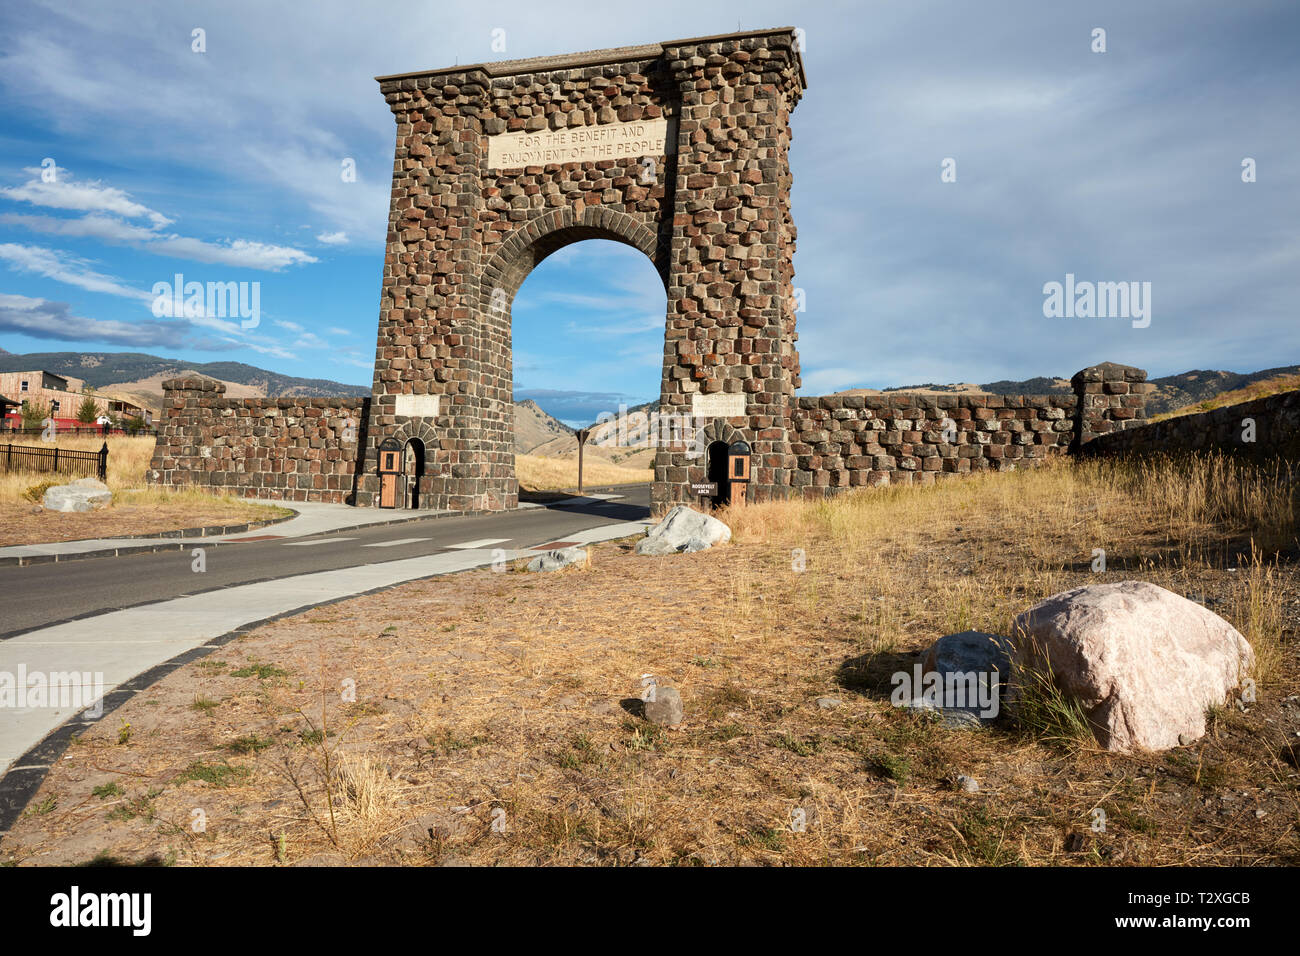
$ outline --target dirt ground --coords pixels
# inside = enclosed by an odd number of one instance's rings
[[[1134,483],[1061,473],[983,478],[827,506],[763,506],[732,518],[734,542],[710,551],[659,558],[637,557],[627,541],[595,546],[590,568],[545,575],[484,570],[416,582],[268,624],[145,690],[73,743],[0,847],[0,859],[14,866],[99,862],[205,865],[381,864],[755,865],[1295,865],[1300,862],[1300,698],[1297,694],[1300,582],[1290,559],[1246,565],[1235,546],[1241,522],[1205,520],[1170,481]],[[1118,755],[1079,739],[1052,739],[1005,720],[988,729],[957,729],[890,704],[890,678],[940,635],[969,627],[994,630],[1041,597],[1076,585],[1141,577],[1208,605],[1247,634],[1266,663],[1255,702],[1215,709],[1203,739],[1165,753]],[[676,731],[653,726],[639,716],[643,675],[680,689],[686,717]],[[1092,544],[1109,548],[1111,568],[1099,576],[1088,567]],[[963,790],[959,774],[978,780],[977,792]]]

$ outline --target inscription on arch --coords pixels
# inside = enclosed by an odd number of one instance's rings
[[[495,170],[615,159],[666,156],[672,148],[668,142],[668,120],[656,119],[548,131],[505,133],[488,137],[488,168]]]

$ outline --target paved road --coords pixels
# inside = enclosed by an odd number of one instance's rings
[[[469,549],[498,548],[517,551],[560,540],[577,531],[648,518],[649,485],[618,489],[616,499],[549,506],[486,516],[440,517],[324,535],[281,539],[273,537],[275,526],[250,532],[244,540],[217,544],[198,540],[184,550],[86,559],[72,562],[0,567],[0,639],[76,618],[249,583]],[[203,548],[206,570],[199,574],[193,570],[192,548]]]

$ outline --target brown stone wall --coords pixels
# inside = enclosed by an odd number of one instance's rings
[[[831,396],[799,399],[792,448],[798,468],[793,477],[794,489],[806,498],[833,495],[852,488],[907,484],[929,484],[936,480],[974,472],[1035,466],[1051,456],[1068,453],[1076,426],[1073,413],[1078,399],[1070,395],[1032,396],[965,395],[939,396],[898,394],[887,396]]]
[[[1084,453],[1092,455],[1135,455],[1221,452],[1257,459],[1284,458],[1294,461],[1300,459],[1300,392],[1291,391],[1201,413],[1152,422],[1099,436],[1084,446]]]
[[[156,446],[149,475],[150,483],[175,490],[194,485],[241,496],[278,500],[352,503],[358,456],[358,436],[364,433],[369,398],[317,398],[225,399],[225,385],[212,379],[173,379],[163,383],[164,399]]]

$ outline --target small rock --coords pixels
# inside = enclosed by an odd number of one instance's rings
[[[1087,839],[1083,834],[1076,832],[1072,832],[1067,838],[1065,842],[1065,848],[1067,852],[1074,853],[1084,852],[1087,844]]]
[[[1266,810],[1261,809],[1257,809],[1255,812],[1255,818],[1262,820],[1268,815]]]
[[[681,724],[684,714],[683,707],[679,692],[675,688],[667,686],[658,686],[655,690],[655,700],[644,702],[644,713],[645,719],[660,726],[669,727],[675,727]]]
[[[1178,742],[1179,746],[1189,746],[1194,742],[1194,738],[1186,734],[1179,733],[1178,738]]]
[[[603,700],[592,704],[589,709],[593,714],[604,715],[613,714],[618,712],[619,708],[614,702],[607,700]]]
[[[46,509],[62,512],[86,512],[107,507],[112,504],[112,493],[106,485],[93,478],[83,478],[69,484],[52,486],[44,492],[42,503]]]
[[[978,792],[980,788],[978,781],[974,778],[966,775],[959,775],[957,778],[957,785],[962,791],[970,793]]]
[[[547,551],[530,561],[526,569],[531,572],[546,572],[557,571],[567,567],[585,567],[589,565],[590,557],[587,549],[580,546]]]
[[[838,698],[834,697],[821,697],[816,700],[817,706],[823,710],[831,710],[837,708],[842,705],[842,701]]]

